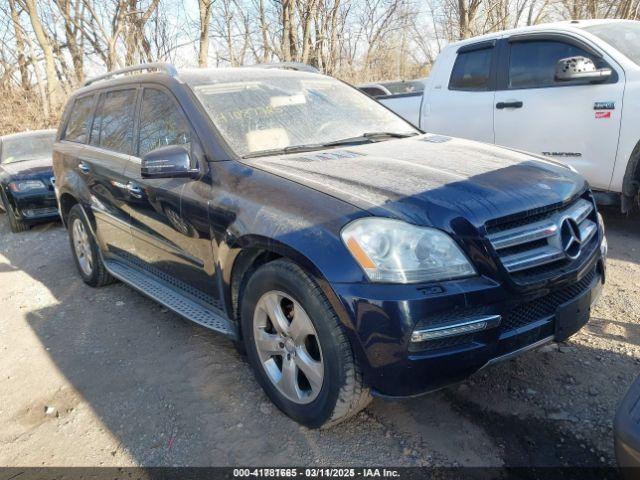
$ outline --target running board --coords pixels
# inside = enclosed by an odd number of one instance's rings
[[[221,333],[235,339],[237,338],[236,330],[230,321],[226,319],[224,313],[212,307],[204,305],[197,301],[193,300],[173,287],[156,278],[137,269],[113,260],[105,260],[104,263],[106,268],[111,275],[183,317],[207,328]]]

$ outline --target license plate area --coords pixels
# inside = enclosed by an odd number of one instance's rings
[[[561,342],[566,340],[589,321],[592,299],[592,289],[589,289],[573,300],[557,308],[555,318],[555,342]]]

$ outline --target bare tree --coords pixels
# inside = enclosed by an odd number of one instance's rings
[[[198,62],[199,67],[206,67],[208,62],[209,42],[209,34],[211,18],[211,13],[214,0],[198,0],[200,34],[199,39]]]
[[[23,6],[28,14],[33,31],[44,57],[45,67],[45,73],[47,81],[47,90],[48,102],[52,107],[56,107],[62,102],[62,94],[58,77],[56,70],[56,65],[53,46],[49,37],[45,31],[34,0],[23,0]]]

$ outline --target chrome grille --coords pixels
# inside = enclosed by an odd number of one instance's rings
[[[510,273],[521,272],[538,267],[564,261],[577,259],[585,247],[598,231],[592,202],[584,198],[581,198],[567,207],[555,211],[541,219],[537,219],[529,223],[521,223],[511,228],[489,233],[488,238],[494,248],[498,254],[505,269]]]

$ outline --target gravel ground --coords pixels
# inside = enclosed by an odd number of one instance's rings
[[[0,466],[165,466],[260,465],[513,466],[614,465],[611,423],[617,403],[640,370],[640,217],[625,218],[613,211],[604,211],[610,248],[608,283],[588,325],[566,344],[548,346],[478,373],[463,384],[420,398],[393,402],[377,399],[354,419],[326,431],[313,431],[297,425],[274,408],[255,382],[248,365],[228,340],[184,320],[120,283],[97,290],[84,286],[74,269],[65,231],[59,224],[46,224],[19,235],[11,234],[4,217],[0,221]]]

